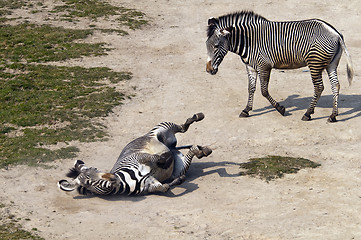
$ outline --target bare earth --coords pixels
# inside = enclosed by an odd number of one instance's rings
[[[125,0],[123,5],[143,11],[151,20],[151,25],[135,31],[124,37],[112,34],[99,33],[89,38],[90,42],[108,42],[114,49],[108,56],[83,58],[65,62],[64,65],[78,65],[86,67],[106,66],[116,71],[132,71],[135,77],[124,87],[136,87],[136,96],[124,105],[115,109],[114,114],[102,120],[109,127],[110,141],[91,143],[70,143],[82,149],[78,157],[89,165],[104,170],[110,169],[124,146],[131,140],[145,133],[158,123],[164,121],[182,123],[195,112],[202,112],[207,116],[204,120],[191,126],[188,132],[178,136],[179,144],[191,144],[210,145],[214,151],[210,157],[193,160],[186,182],[167,193],[135,197],[84,197],[60,191],[56,184],[64,175],[75,159],[58,161],[49,169],[20,166],[0,170],[0,201],[8,206],[5,210],[22,219],[21,223],[26,230],[37,228],[40,235],[46,239],[261,239],[361,239],[361,141],[361,83],[360,79],[361,43],[361,6],[358,1],[284,1],[231,1],[158,0],[146,1]],[[238,10],[253,10],[271,20],[295,20],[318,18],[327,21],[342,33],[352,58],[355,74],[353,85],[348,87],[344,56],[338,68],[341,87],[338,122],[330,124],[326,121],[332,110],[332,97],[328,77],[324,74],[325,89],[310,123],[300,119],[308,107],[313,91],[310,75],[306,68],[287,71],[274,70],[271,75],[270,94],[286,107],[286,116],[282,117],[261,95],[258,86],[254,108],[249,118],[237,118],[247,101],[247,77],[244,65],[236,55],[228,53],[216,76],[205,73],[206,53],[205,42],[208,17],[223,15]],[[239,175],[239,163],[246,162],[253,157],[262,157],[269,155],[277,155],[307,158],[321,164],[320,168],[304,170],[269,183],[256,178]],[[119,1],[111,0],[112,5],[119,5]]]

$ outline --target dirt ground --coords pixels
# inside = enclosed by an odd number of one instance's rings
[[[131,71],[134,75],[128,86],[136,88],[137,95],[124,105],[115,109],[114,114],[101,120],[109,127],[110,141],[93,143],[70,143],[82,149],[78,157],[89,165],[104,170],[110,170],[121,150],[131,140],[145,133],[158,123],[164,121],[183,122],[194,113],[203,112],[207,118],[191,126],[187,133],[178,136],[178,144],[191,144],[210,145],[214,151],[210,157],[194,160],[188,173],[186,182],[167,193],[135,197],[84,197],[60,191],[56,185],[76,159],[57,161],[49,169],[20,166],[0,170],[0,202],[7,205],[7,211],[20,218],[29,220],[20,222],[26,230],[37,228],[44,239],[258,239],[361,239],[361,142],[361,88],[359,63],[361,59],[361,6],[358,1],[305,1],[287,0],[278,1],[266,0],[247,1],[157,0],[144,1],[124,0],[122,5],[138,9],[151,18],[151,25],[123,37],[115,34],[98,33],[87,40],[107,42],[115,49],[106,56],[85,58],[67,61],[63,65],[78,65],[86,67],[105,66],[117,71]],[[247,98],[247,77],[244,65],[236,55],[229,53],[221,65],[217,75],[211,76],[204,71],[207,57],[205,45],[207,21],[209,17],[223,15],[237,10],[252,10],[271,20],[297,20],[313,18],[320,18],[330,23],[344,35],[345,42],[352,58],[355,75],[352,87],[348,87],[344,56],[338,68],[341,87],[338,123],[328,123],[327,119],[332,109],[332,98],[329,79],[324,75],[325,89],[311,121],[300,121],[309,104],[313,91],[310,75],[306,68],[287,71],[274,70],[271,75],[270,94],[286,107],[286,116],[280,116],[260,94],[259,85],[255,97],[254,109],[249,118],[242,119],[237,116],[245,106]],[[253,157],[262,157],[269,155],[277,155],[307,158],[321,164],[319,168],[302,170],[298,173],[268,183],[259,179],[246,176],[239,176],[239,163],[246,162]],[[119,5],[119,1],[111,0],[112,5]]]

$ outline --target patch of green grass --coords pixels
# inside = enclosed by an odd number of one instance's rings
[[[280,178],[284,176],[284,174],[297,173],[300,169],[307,168],[315,168],[321,165],[311,161],[307,159],[302,158],[298,158],[277,156],[268,156],[263,158],[252,158],[249,162],[245,163],[241,163],[240,166],[242,168],[241,175],[246,175],[257,176],[264,180],[269,181],[276,178]]]
[[[0,0],[0,8],[2,9],[6,8],[11,9],[15,9],[20,8],[26,6],[27,6],[27,1],[19,0]]]
[[[56,67],[57,66],[37,65],[14,64],[3,67],[3,73],[0,77],[0,167],[13,163],[22,162],[30,164],[68,157],[75,157],[76,150],[73,146],[52,151],[42,146],[51,145],[60,142],[67,142],[75,140],[84,141],[94,141],[105,137],[104,126],[95,123],[92,118],[107,116],[112,108],[122,103],[125,95],[108,84],[131,79],[131,74],[127,72],[113,72],[106,68]]]
[[[122,25],[126,25],[127,26],[131,29],[133,30],[141,28],[142,25],[144,25],[148,24],[148,22],[145,18],[144,20],[145,14],[139,11],[133,9],[123,8],[125,7],[120,7],[121,8],[118,8],[119,13],[120,13],[118,18],[117,19]]]
[[[131,79],[132,75],[128,72],[113,72],[106,68],[61,67],[36,64],[52,61],[59,61],[86,56],[94,56],[105,55],[108,50],[103,43],[90,44],[80,42],[97,30],[104,32],[115,32],[125,36],[126,31],[115,29],[97,29],[94,23],[89,30],[80,30],[68,29],[46,25],[38,25],[27,23],[16,25],[7,25],[3,23],[7,21],[6,17],[13,9],[22,8],[27,11],[41,11],[32,7],[47,7],[42,3],[36,4],[28,1],[14,0],[0,0],[0,127],[0,167],[21,163],[32,165],[60,158],[74,158],[79,150],[67,144],[72,141],[95,141],[104,139],[107,135],[104,126],[98,123],[94,118],[107,116],[115,106],[120,105],[125,97],[129,97],[115,89],[114,85],[121,81]],[[145,23],[144,14],[135,10],[119,7],[115,7],[105,2],[94,0],[64,0],[65,6],[55,7],[55,11],[60,11],[70,18],[86,17],[95,20],[99,17],[111,17],[116,18],[125,17],[120,22],[132,29],[138,28]],[[61,148],[54,145],[58,143],[67,143]]]
[[[32,231],[31,232],[24,230],[19,223],[20,220],[21,222],[21,218],[16,218],[16,216],[7,212],[4,208],[8,207],[6,205],[0,202],[0,239],[3,240],[18,240],[22,239],[43,240],[43,238],[39,237],[36,232],[38,230],[32,229]],[[32,220],[28,218],[24,220],[26,221],[30,221]]]
[[[6,16],[11,14],[12,12],[12,10],[24,7],[31,7],[32,4],[27,1],[21,0],[0,0],[0,23],[8,21],[9,19],[6,18]]]
[[[120,24],[128,27],[131,29],[139,29],[143,25],[147,24],[149,22],[145,18],[145,14],[139,11],[132,9],[121,7],[114,6],[106,2],[98,0],[61,0],[66,4],[54,7],[54,12],[65,12],[62,16],[64,20],[73,21],[77,18],[89,18],[93,20],[102,17],[116,16]]]
[[[73,158],[79,150],[71,146],[50,150],[47,146],[56,144],[60,142],[81,141],[94,141],[106,137],[105,127],[95,122],[93,118],[106,116],[116,106],[122,103],[125,96],[110,85],[123,81],[131,79],[132,75],[128,72],[114,72],[107,68],[62,67],[45,65],[35,65],[29,63],[63,60],[84,56],[105,54],[106,49],[100,44],[75,43],[74,40],[85,39],[93,30],[72,30],[48,26],[41,26],[29,24],[22,24],[14,26],[3,25],[0,30],[0,148],[0,168],[10,164],[25,163],[31,165],[60,158]]]
[[[110,83],[117,83],[123,80],[130,80],[131,74],[127,72],[113,72],[106,68],[59,67],[56,66],[13,64],[6,67],[6,70],[12,70],[17,73],[9,73],[5,76],[0,76],[1,81],[0,84],[0,118],[2,122],[16,125],[24,127],[40,125],[59,122],[72,121],[79,118],[79,115],[89,117],[97,117],[104,116],[113,108],[115,103],[123,99],[123,94],[116,92],[114,88],[107,86],[107,80]]]
[[[104,17],[114,15],[118,14],[117,13],[118,8],[106,2],[97,0],[61,0],[66,4],[64,5],[56,6],[54,11],[67,12],[62,17],[74,19],[74,17],[84,17],[91,18],[95,20],[100,17]]]
[[[38,25],[24,23],[19,25],[4,25],[0,27],[0,59],[12,62],[40,62],[65,60],[71,58],[76,58],[81,56],[104,55],[106,50],[102,43],[91,44],[89,43],[74,43],[75,40],[83,39],[92,34],[92,30],[74,30],[58,27],[54,27],[47,25],[38,26]]]
[[[5,240],[17,240],[21,239],[23,240],[27,239],[36,240],[45,240],[34,233],[23,230],[21,227],[16,224],[12,223],[8,223],[10,224],[1,224],[0,227],[0,239]]]

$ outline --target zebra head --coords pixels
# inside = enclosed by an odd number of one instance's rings
[[[208,57],[206,67],[207,72],[213,75],[217,73],[218,67],[227,53],[229,49],[230,45],[230,39],[229,41],[230,33],[230,29],[220,29],[219,27],[218,20],[214,18],[210,18],[208,21],[208,27],[207,34],[208,38],[206,42],[207,51]]]
[[[72,181],[64,180],[60,180],[58,183],[59,188],[64,191],[72,191],[76,189],[79,193],[84,195],[93,194],[110,194],[114,192],[119,187],[119,181],[115,174],[101,172],[94,168],[90,167],[90,168],[86,167],[83,161],[79,160],[74,162],[74,167],[70,169],[66,176],[73,179]]]

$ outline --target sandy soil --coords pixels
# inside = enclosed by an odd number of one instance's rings
[[[66,193],[59,190],[56,184],[73,164],[74,159],[54,162],[51,169],[20,166],[0,170],[0,202],[7,204],[6,210],[23,219],[22,224],[28,230],[36,227],[45,239],[280,239],[361,239],[361,171],[359,157],[361,153],[361,84],[359,75],[361,55],[361,5],[356,1],[288,1],[243,1],[227,0],[223,1],[165,0],[139,1],[125,0],[125,5],[145,12],[152,20],[151,25],[124,37],[113,34],[98,33],[88,41],[105,41],[115,48],[108,56],[72,60],[63,64],[89,67],[106,66],[118,71],[127,70],[134,73],[134,77],[129,83],[129,87],[136,87],[137,96],[115,110],[113,114],[102,121],[109,127],[110,141],[93,143],[71,143],[82,149],[78,158],[90,165],[106,170],[111,168],[121,150],[130,140],[143,134],[161,121],[183,122],[194,113],[202,112],[207,116],[204,120],[191,126],[187,133],[179,136],[179,144],[193,144],[210,145],[214,150],[211,156],[200,160],[195,159],[188,173],[186,182],[165,194],[131,197],[81,197],[75,193]],[[355,74],[353,85],[348,87],[344,56],[339,67],[339,76],[341,87],[339,122],[332,124],[326,122],[332,110],[332,99],[329,80],[324,74],[325,89],[312,120],[308,122],[300,121],[314,92],[307,68],[288,71],[273,70],[271,77],[270,93],[286,107],[287,114],[283,117],[271,107],[258,90],[255,96],[254,110],[249,118],[241,119],[237,116],[245,106],[247,98],[247,78],[244,65],[236,55],[230,53],[223,62],[217,75],[211,76],[205,72],[206,55],[205,40],[206,23],[209,17],[222,15],[237,10],[253,10],[271,20],[296,20],[312,18],[320,18],[330,23],[343,33],[347,47],[353,59]],[[267,155],[279,155],[308,158],[323,165],[319,168],[303,170],[296,174],[268,183],[256,178],[238,175],[240,162],[247,162],[250,157],[261,157]],[[111,0],[112,4],[117,5],[119,1]]]

